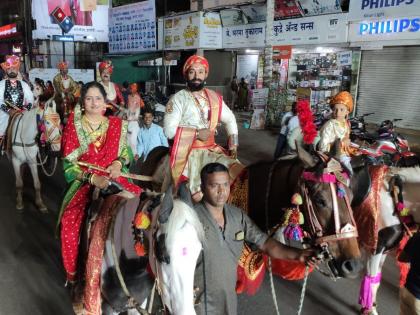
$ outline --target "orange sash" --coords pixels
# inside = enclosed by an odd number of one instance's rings
[[[207,141],[201,141],[196,138],[196,129],[185,127],[178,127],[175,137],[171,153],[171,157],[170,161],[173,183],[177,186],[188,159],[189,154],[193,148],[210,148],[216,145],[214,138],[216,128],[220,118],[222,107],[222,97],[214,91],[205,89],[206,96],[209,101],[210,112],[209,113],[209,129],[211,130],[211,134]]]

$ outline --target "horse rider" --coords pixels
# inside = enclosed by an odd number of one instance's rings
[[[317,262],[312,249],[297,249],[282,244],[261,231],[251,219],[240,209],[226,203],[230,193],[230,176],[226,167],[219,163],[211,163],[204,166],[200,173],[203,198],[194,208],[204,228],[205,245],[198,260],[194,277],[195,305],[197,315],[212,314],[218,314],[237,315],[237,295],[235,289],[237,277],[237,266],[245,241],[254,245],[273,258],[288,260],[293,260],[312,265]]]
[[[30,87],[27,83],[17,78],[19,73],[20,65],[20,57],[13,55],[7,55],[4,62],[1,63],[1,67],[5,73],[5,79],[0,82],[0,142],[2,142],[8,125],[9,117],[16,113],[31,109],[34,101],[34,97]]]
[[[60,115],[61,120],[64,121],[64,118],[69,115],[73,108],[75,101],[74,95],[77,91],[78,85],[68,73],[68,61],[62,61],[57,64],[59,72],[53,79],[53,85],[55,90],[54,99],[57,105],[57,111]]]
[[[187,82],[187,87],[174,95],[167,104],[164,120],[164,132],[168,139],[173,139],[173,145],[170,158],[172,179],[176,187],[180,182],[188,180],[188,185],[194,200],[199,201],[202,197],[200,185],[201,181],[199,176],[201,168],[209,162],[219,162],[228,167],[230,177],[232,182],[243,169],[243,165],[237,160],[238,130],[234,114],[225,103],[220,95],[212,90],[205,88],[205,81],[209,73],[209,63],[203,56],[193,55],[187,59],[183,67],[183,75]],[[216,144],[215,139],[216,128],[220,121],[225,125],[228,136],[228,146],[229,152]]]
[[[107,114],[114,113],[118,111],[115,105],[124,106],[124,99],[122,94],[117,84],[111,82],[111,78],[113,71],[113,66],[111,60],[102,61],[99,65],[99,70],[101,79],[99,82],[104,88],[106,92],[107,96]]]

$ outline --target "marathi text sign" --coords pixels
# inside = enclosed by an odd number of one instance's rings
[[[420,13],[420,0],[351,0],[349,10],[349,20],[353,21],[357,20],[376,19],[381,19],[397,17],[411,16],[415,13]]]
[[[56,8],[60,7],[71,20],[74,26],[68,34],[74,36],[75,41],[85,41],[108,42],[108,14],[109,4],[108,0],[98,0],[93,3],[91,0],[69,1],[71,0],[32,0],[32,16],[36,21],[37,28],[33,32],[33,39],[51,39],[53,35],[61,35],[62,31],[59,25],[54,23],[49,14]]]
[[[220,16],[218,13],[209,12],[204,14],[200,17],[199,47],[202,48],[214,48],[212,49],[222,48],[222,28]]]
[[[272,36],[272,45],[287,45],[310,44],[342,43],[347,41],[347,14],[335,14],[333,15],[326,15],[301,18],[290,20],[283,20],[275,21],[273,25]]]
[[[151,0],[109,9],[109,49],[110,53],[139,52],[156,50],[156,32],[155,9],[155,2]]]
[[[349,41],[354,42],[380,41],[389,40],[405,40],[420,39],[420,15],[415,17],[407,18],[398,18],[378,20],[367,20],[359,22],[351,22],[349,28]]]
[[[257,23],[255,24],[239,25],[237,26],[223,27],[223,48],[239,48],[260,47],[264,47],[265,43],[265,33],[266,23]]]

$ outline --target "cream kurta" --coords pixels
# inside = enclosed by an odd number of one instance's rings
[[[198,129],[209,128],[202,120],[200,111],[195,104],[195,102],[191,93],[184,89],[175,94],[170,100],[167,106],[168,109],[164,118],[164,132],[168,139],[172,139],[175,135],[178,127],[185,127]],[[236,136],[238,133],[238,129],[235,117],[233,113],[223,101],[220,120],[225,125],[228,136],[235,134]],[[205,122],[209,121],[208,120],[209,105],[200,97],[199,102],[203,110]],[[172,107],[172,111],[170,112],[170,107]]]
[[[349,136],[349,127],[347,122],[344,124],[340,123],[337,119],[331,119],[325,123],[322,127],[320,131],[320,136],[321,138],[318,144],[318,149],[322,152],[329,152],[334,141],[338,139],[342,141],[345,138]]]
[[[181,90],[173,96],[167,105],[167,110],[164,119],[164,132],[168,139],[174,138],[178,127],[184,127],[198,129],[209,128],[208,116],[209,110],[209,106],[203,98],[198,99],[202,110],[198,108],[191,93],[186,90]],[[189,187],[192,194],[200,191],[200,170],[207,164],[213,162],[221,163],[231,170],[236,169],[242,169],[242,166],[238,160],[231,157],[218,151],[210,149],[192,149],[188,156],[188,160],[182,174],[189,179]],[[222,106],[220,121],[225,125],[228,136],[238,134],[238,130],[235,117],[233,113],[223,101]],[[233,181],[232,173],[238,173],[234,171],[230,172]]]

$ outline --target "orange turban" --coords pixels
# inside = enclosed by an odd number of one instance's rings
[[[1,65],[2,69],[6,71],[6,70],[11,68],[12,67],[19,67],[20,65],[20,59],[18,56],[14,55],[6,55],[5,60]]]
[[[346,106],[350,114],[353,110],[353,99],[350,93],[346,91],[341,91],[343,92],[340,92],[333,97],[330,102],[330,106],[332,107],[337,104],[342,104]]]
[[[189,69],[194,63],[198,63],[204,66],[206,70],[207,74],[209,71],[209,64],[206,58],[203,57],[198,55],[193,55],[189,57],[184,64],[183,69],[183,74],[185,78]]]
[[[138,91],[138,87],[137,83],[133,83],[128,87],[130,87],[130,91],[133,93]]]
[[[68,68],[68,62],[66,61],[62,61],[57,64],[57,68],[60,70],[67,70]]]
[[[105,70],[107,70],[111,75],[113,71],[113,69],[112,62],[109,60],[108,60],[101,62],[99,65],[99,70],[101,73]]]

